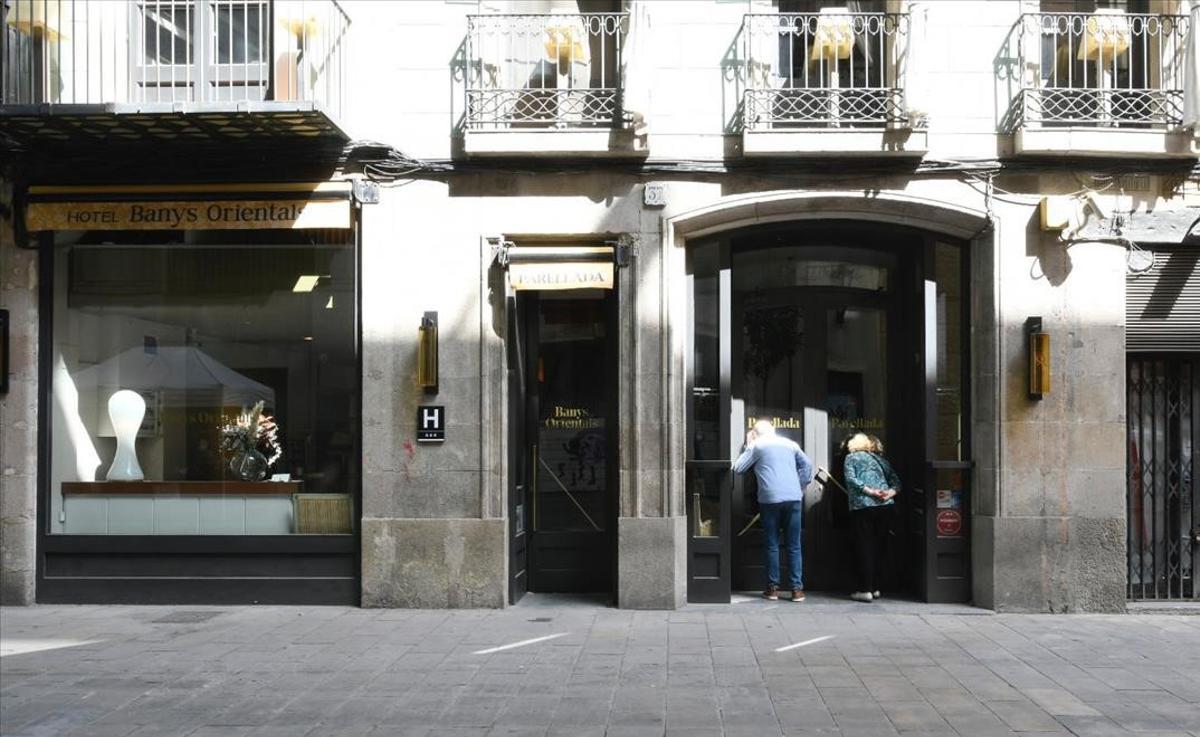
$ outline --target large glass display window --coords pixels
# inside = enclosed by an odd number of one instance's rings
[[[92,232],[60,235],[51,256],[52,338],[49,409],[49,533],[57,535],[353,535],[359,490],[360,382],[357,330],[357,258],[351,231],[317,231]]]

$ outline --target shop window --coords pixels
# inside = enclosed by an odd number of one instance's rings
[[[252,236],[197,232],[184,234],[90,233],[54,250],[50,418],[50,532],[98,535],[269,535],[353,533],[359,484],[359,376],[356,331],[356,251],[343,231],[301,239],[282,231]]]

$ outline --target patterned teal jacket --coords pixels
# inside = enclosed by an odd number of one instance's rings
[[[886,501],[882,501],[866,493],[864,487],[871,487],[877,489],[893,489],[899,492],[901,488],[900,478],[883,456],[865,451],[859,451],[848,454],[844,463],[844,476],[849,497],[849,506],[852,511],[872,507],[894,504],[894,498]]]

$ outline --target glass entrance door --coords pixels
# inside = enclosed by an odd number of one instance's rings
[[[518,316],[523,323],[524,420],[521,442],[523,454],[515,481],[519,508],[513,510],[514,553],[520,552],[518,562],[525,566],[528,590],[544,592],[612,592],[615,562],[616,473],[615,410],[616,351],[613,331],[615,302],[611,292],[574,290],[563,292],[523,292],[518,299]]]
[[[732,370],[733,422],[740,437],[759,419],[770,420],[780,434],[799,443],[816,467],[828,470],[835,479],[841,480],[842,443],[856,429],[876,435],[886,444],[890,426],[888,314],[885,300],[875,295],[851,295],[815,288],[735,289],[739,281],[735,275],[733,297]],[[813,589],[838,589],[851,580],[851,547],[846,523],[847,502],[842,492],[813,483],[806,492],[804,506],[804,581]],[[752,475],[736,480],[733,501],[733,586],[735,590],[760,590],[766,585],[762,527],[757,517],[756,484]]]
[[[962,245],[909,229],[848,222],[757,227],[689,246],[687,264],[689,329],[685,367],[689,387],[686,498],[689,535],[688,596],[691,601],[728,601],[731,591],[757,591],[766,585],[763,539],[753,476],[734,478],[729,469],[750,426],[758,419],[769,419],[781,434],[794,440],[834,481],[806,489],[803,547],[806,588],[848,592],[853,584],[849,510],[842,477],[845,439],[858,430],[879,438],[905,485],[894,510],[882,577],[888,591],[939,601],[966,601],[969,597],[970,444],[968,435],[965,271]]]

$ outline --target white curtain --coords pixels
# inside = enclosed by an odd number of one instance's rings
[[[1200,30],[1200,0],[1190,0],[1190,7],[1188,31],[1186,38],[1184,81],[1184,106],[1182,126],[1197,133],[1200,128],[1200,53],[1197,48],[1198,39],[1197,35]]]
[[[648,133],[652,91],[654,81],[652,77],[656,64],[650,57],[653,52],[649,39],[652,33],[651,26],[650,3],[645,0],[630,0],[628,8],[629,14],[629,27],[623,46],[623,57],[621,61],[621,81],[624,87],[624,107],[631,120],[635,135],[641,136]]]

